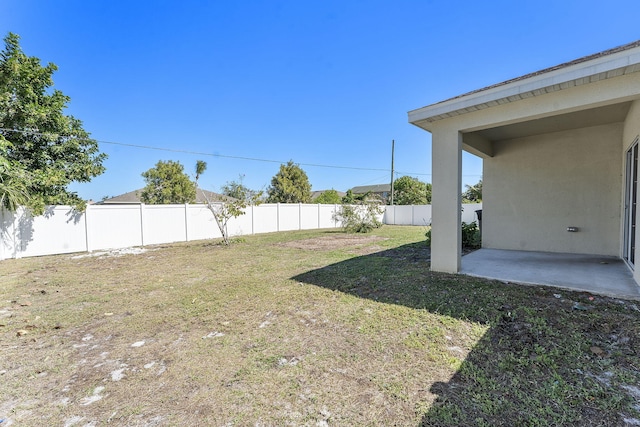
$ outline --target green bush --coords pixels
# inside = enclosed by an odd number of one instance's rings
[[[462,236],[462,245],[463,249],[477,249],[481,247],[481,235],[478,226],[476,222],[468,223],[463,222],[461,226]],[[427,246],[431,247],[431,227],[425,234]]]
[[[313,200],[313,203],[322,204],[340,204],[342,201],[340,196],[336,190],[333,189],[325,191]]]
[[[481,237],[480,232],[478,226],[476,222],[466,223],[462,222],[462,247],[468,249],[477,249],[481,247]]]
[[[355,205],[347,204],[343,204],[338,212],[334,213],[333,220],[341,222],[343,228],[346,232],[359,233],[368,233],[374,229],[379,228],[384,224],[377,218],[383,211],[382,207],[375,202],[363,202]]]

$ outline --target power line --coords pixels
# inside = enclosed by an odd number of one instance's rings
[[[387,174],[380,176],[373,179],[369,180],[368,181],[359,183],[358,186],[362,186],[369,185],[374,182],[380,182],[387,178]]]
[[[108,144],[153,150],[174,152],[178,153],[198,155],[241,160],[265,162],[283,164],[288,162],[286,161],[239,156],[225,155],[215,153],[197,152],[193,151],[149,146],[105,141],[99,141],[97,142]],[[352,167],[348,166],[331,165],[307,163],[296,163],[302,166],[318,167],[342,169],[357,170],[380,171],[387,171],[387,169],[377,168]]]
[[[223,158],[251,161],[285,164],[288,162],[276,160],[239,156],[225,155],[214,153],[201,152],[186,150],[151,146],[147,145],[131,144],[111,141],[99,140],[95,139],[98,143],[128,147],[151,150],[171,152],[185,154]],[[391,169],[379,168],[371,168],[348,166],[332,165],[308,163],[296,163],[301,166],[317,167],[352,170],[389,172]],[[13,129],[0,128],[0,131],[13,132],[25,134],[57,136],[61,135],[43,133],[35,131],[28,131]],[[431,176],[431,174],[421,173],[406,173],[409,175],[414,175]]]

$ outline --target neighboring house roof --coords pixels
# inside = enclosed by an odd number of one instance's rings
[[[313,200],[315,199],[325,192],[330,190],[321,190],[317,191],[313,191],[311,194],[311,199]],[[347,194],[346,193],[341,191],[337,191],[338,196],[343,197]]]
[[[351,189],[352,193],[357,194],[364,194],[369,192],[372,193],[382,193],[391,191],[391,184],[376,184],[378,185],[356,186]]]
[[[141,204],[141,199],[142,189],[138,189],[121,195],[106,199],[100,202],[96,204]],[[206,193],[207,198],[211,201],[230,201],[235,199],[218,193],[198,189],[196,196],[196,203],[206,203],[206,201],[202,194],[202,192]]]
[[[640,71],[640,40],[628,44],[545,69],[467,93],[408,112],[409,122],[428,130],[430,123],[446,118],[549,93]]]
[[[102,200],[103,201],[95,202],[98,204],[137,204],[141,203],[140,196],[141,190],[136,190],[117,196]]]

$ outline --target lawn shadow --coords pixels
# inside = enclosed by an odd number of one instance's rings
[[[448,382],[433,383],[430,391],[438,396],[422,418],[420,426],[517,426],[540,425],[582,425],[607,426],[626,425],[624,418],[635,420],[639,415],[640,397],[634,397],[640,377],[640,316],[637,308],[630,302],[544,287],[532,287],[458,275],[430,272],[429,267],[430,252],[423,241],[367,255],[356,257],[295,276],[294,280],[384,303],[397,304],[488,326],[488,330],[476,344]]]

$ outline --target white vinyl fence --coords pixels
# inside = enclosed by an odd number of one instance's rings
[[[420,225],[424,226],[431,225],[432,209],[432,205],[394,205],[392,206],[385,206],[384,223],[391,225]],[[463,204],[462,207],[461,221],[466,223],[477,222],[476,210],[482,210],[482,203],[476,204]]]
[[[0,259],[14,258],[123,248],[156,244],[217,238],[221,236],[212,214],[205,205],[89,205],[84,213],[76,213],[68,206],[50,206],[43,216],[33,217],[23,210],[13,213],[0,209]],[[245,214],[228,222],[228,232],[232,236],[294,230],[335,228],[341,226],[332,218],[341,205],[301,204],[263,204],[246,208]],[[431,206],[387,206],[381,220],[386,224],[409,225],[423,225],[431,223]],[[482,205],[465,205],[462,221],[469,222],[475,221],[474,212]]]

